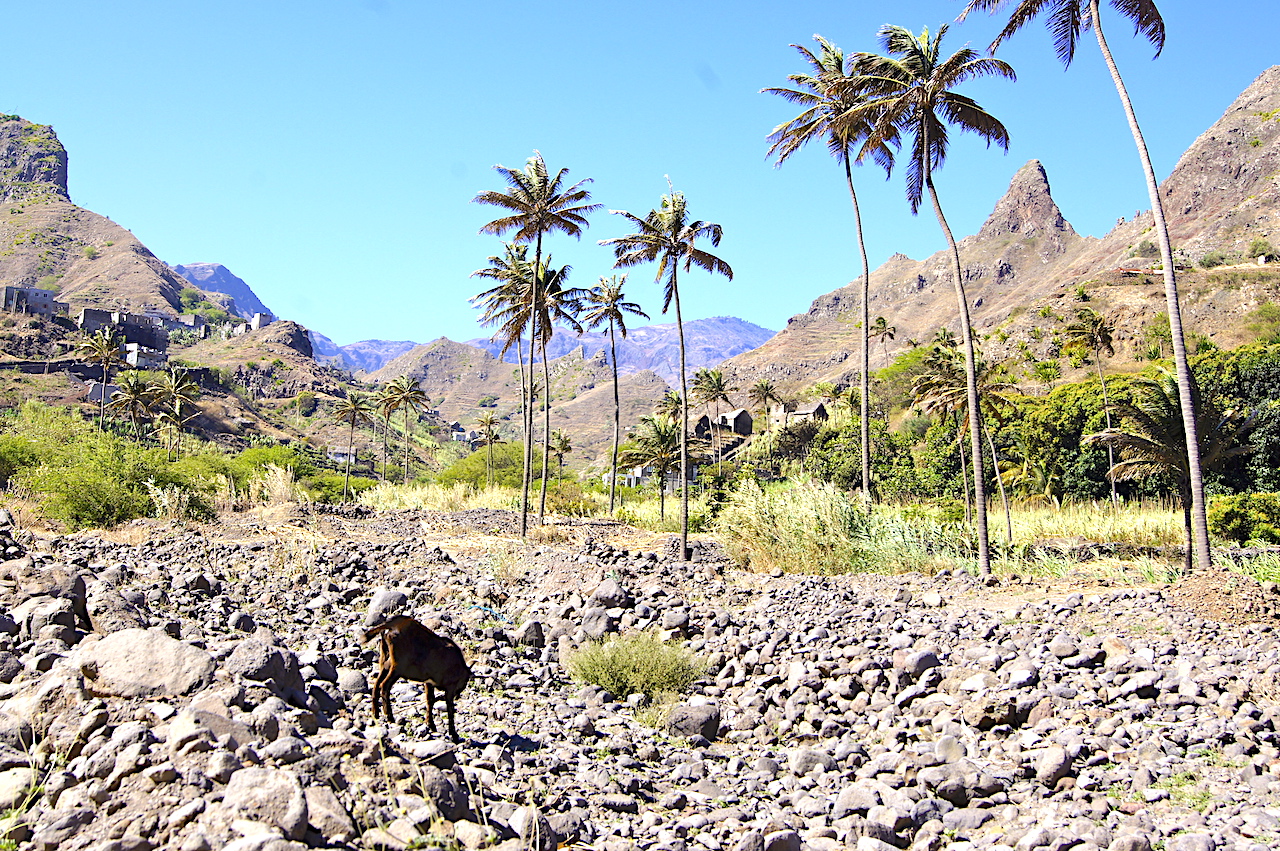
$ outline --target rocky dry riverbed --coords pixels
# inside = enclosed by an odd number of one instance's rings
[[[557,524],[537,544],[519,545],[509,512],[321,514],[293,510],[271,516],[243,514],[201,529],[144,521],[109,534],[42,535],[0,526],[0,847],[74,851],[480,848],[688,849],[692,851],[959,849],[1187,850],[1280,848],[1280,655],[1274,589],[1225,573],[1170,587],[1129,587],[1082,575],[1044,583],[963,575],[863,577],[763,576],[737,570],[708,543],[686,564],[669,557],[667,539],[609,523]],[[457,704],[461,745],[425,731],[420,683],[400,683],[392,692],[400,725],[373,723],[368,688],[377,649],[358,640],[365,627],[397,612],[409,613],[462,644],[476,674]],[[559,661],[587,639],[641,628],[659,629],[706,660],[708,672],[670,713],[572,681]]]

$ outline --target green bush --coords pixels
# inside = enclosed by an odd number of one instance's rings
[[[590,517],[600,509],[600,505],[585,493],[581,485],[577,482],[558,481],[549,483],[547,506],[549,511],[556,514],[572,517]]]
[[[1217,537],[1242,545],[1252,541],[1261,541],[1269,543],[1280,543],[1280,493],[1247,493],[1243,494],[1213,497],[1208,512],[1208,523],[1210,532]]]
[[[302,483],[310,498],[316,502],[334,504],[343,502],[344,490],[344,473],[325,473],[308,478]],[[350,500],[354,501],[360,494],[376,486],[378,482],[374,479],[352,475],[347,486],[350,496]]]
[[[294,404],[301,415],[309,417],[315,413],[318,407],[318,404],[315,393],[311,391],[302,391],[294,398]]]
[[[602,687],[620,700],[638,692],[653,700],[663,695],[684,693],[705,671],[705,664],[679,643],[662,642],[654,632],[640,632],[614,638],[605,642],[590,642],[575,652],[567,659],[567,669],[574,679]]]
[[[468,483],[480,490],[487,486],[488,447],[482,447],[476,451],[455,462],[438,474],[436,482],[445,487],[460,483]],[[523,473],[523,444],[519,442],[493,444],[493,479],[495,484],[507,487],[520,487]],[[536,445],[533,450],[534,481],[541,481],[542,452]]]

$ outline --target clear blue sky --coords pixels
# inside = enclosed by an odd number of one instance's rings
[[[791,45],[821,33],[847,51],[879,50],[874,33],[887,22],[918,30],[954,20],[961,2],[669,2],[437,2],[433,0],[235,0],[176,2],[50,0],[8,6],[0,110],[53,126],[69,151],[72,200],[121,223],[168,263],[220,262],[244,279],[274,311],[344,343],[365,339],[417,340],[486,336],[466,299],[482,287],[470,276],[501,244],[476,232],[493,211],[469,202],[479,190],[502,187],[493,164],[520,167],[535,148],[573,180],[591,177],[594,201],[642,215],[659,202],[669,174],[697,217],[724,225],[719,253],[736,271],[732,285],[697,272],[681,280],[686,319],[731,314],[773,329],[859,274],[849,203],[838,167],[821,147],[799,153],[780,170],[765,159],[765,135],[795,111],[779,98],[757,93],[805,67]],[[976,231],[1019,167],[1034,157],[1044,162],[1059,206],[1078,231],[1098,236],[1148,203],[1128,129],[1091,35],[1064,73],[1038,21],[1000,52],[1017,70],[1019,82],[985,81],[962,89],[1007,124],[1013,140],[1008,155],[958,135],[937,186],[957,236]],[[1276,56],[1272,2],[1164,0],[1167,46],[1160,58],[1107,8],[1103,19],[1163,178],[1183,151]],[[909,216],[899,174],[889,181],[868,166],[857,173],[873,269],[897,250],[921,259],[944,245],[932,215]],[[601,211],[580,242],[558,235],[547,240],[556,262],[574,266],[572,284],[589,286],[611,271],[612,254],[597,241],[627,232],[620,218]],[[943,48],[987,47],[998,22],[983,15],[952,26]],[[629,294],[665,322],[651,268],[632,270]]]

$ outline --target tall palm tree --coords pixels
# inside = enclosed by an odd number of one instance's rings
[[[581,333],[583,329],[576,317],[580,310],[581,300],[588,291],[578,288],[569,288],[564,285],[572,269],[567,265],[557,269],[551,265],[549,253],[536,277],[534,314],[542,363],[543,381],[546,392],[543,397],[543,412],[544,418],[542,468],[538,517],[539,525],[544,521],[545,515],[551,434],[550,425],[550,414],[551,388],[547,347],[554,334],[557,321],[563,323],[576,333]]]
[[[1193,567],[1192,554],[1195,548],[1192,509],[1191,471],[1181,416],[1180,382],[1176,374],[1162,369],[1156,376],[1135,378],[1131,383],[1132,401],[1117,402],[1114,406],[1126,426],[1083,437],[1084,445],[1099,444],[1117,449],[1122,459],[1107,472],[1115,480],[1130,480],[1161,476],[1167,477],[1177,490],[1183,510],[1186,547],[1184,565],[1189,570]],[[1248,452],[1253,448],[1244,440],[1257,422],[1243,410],[1224,407],[1215,383],[1202,393],[1197,407],[1199,451],[1203,469],[1211,471],[1233,458]]]
[[[104,428],[107,400],[106,387],[110,379],[110,369],[126,364],[120,350],[124,341],[111,329],[102,329],[77,344],[77,349],[87,362],[99,366],[101,370],[101,383],[99,429]]]
[[[976,356],[957,243],[947,223],[934,185],[933,172],[945,162],[948,146],[948,122],[1007,150],[1009,137],[1005,127],[970,98],[951,90],[970,79],[993,75],[1016,79],[1012,67],[1001,60],[983,57],[966,47],[949,56],[942,55],[941,42],[948,28],[943,24],[932,37],[926,28],[918,37],[903,27],[887,25],[880,30],[881,45],[891,55],[857,54],[855,70],[866,76],[871,95],[867,104],[853,112],[867,111],[878,121],[867,143],[895,139],[902,133],[909,133],[913,141],[906,176],[907,195],[913,215],[917,212],[926,190],[950,250],[965,362],[971,442],[970,449],[974,472],[979,571],[984,574],[991,572],[983,476],[980,414],[976,376]]]
[[[388,384],[381,386],[374,396],[373,401],[377,414],[382,418],[382,465],[379,480],[385,482],[388,453],[389,434],[392,415],[398,411],[399,407],[398,396],[391,386]]]
[[[717,369],[701,368],[695,375],[692,390],[694,398],[700,403],[707,406],[710,434],[716,462],[720,462],[719,447],[719,428],[718,419],[720,402],[730,403],[729,394],[739,391],[736,386],[729,386],[722,370]],[[714,404],[714,416],[711,412]]]
[[[1100,314],[1091,308],[1084,307],[1077,309],[1077,320],[1064,328],[1064,336],[1068,342],[1083,346],[1093,353],[1100,383],[1107,430],[1112,428],[1107,386],[1102,363],[1102,355],[1104,351],[1109,355],[1114,355],[1113,335],[1114,331],[1114,320]],[[1109,477],[1112,505],[1117,505],[1118,499],[1114,479]],[[1115,466],[1113,446],[1108,446],[1108,469]]]
[[[521,384],[521,419],[524,443],[522,482],[522,527],[528,510],[528,491],[531,481],[533,410],[532,378],[533,370],[533,325],[535,285],[534,266],[528,258],[527,246],[515,243],[504,243],[504,255],[489,256],[489,266],[473,272],[471,276],[499,282],[495,286],[472,297],[471,301],[482,309],[481,324],[499,326],[491,339],[504,342],[498,357],[503,358],[512,347],[516,348]],[[522,339],[527,332],[530,336],[529,353],[529,372],[526,376]]]
[[[681,533],[681,559],[688,560],[688,479],[689,463],[688,440],[688,384],[685,345],[677,275],[682,264],[686,273],[695,265],[713,274],[721,274],[732,281],[733,269],[723,260],[695,245],[701,237],[717,247],[722,237],[722,229],[719,224],[690,219],[684,194],[673,189],[663,197],[659,208],[651,210],[643,219],[625,211],[610,211],[625,217],[636,229],[635,234],[604,240],[600,244],[614,246],[616,267],[629,267],[648,262],[657,262],[656,282],[665,282],[663,308],[665,314],[674,300],[680,353],[681,405],[680,423]]]
[[[1102,29],[1099,0],[1019,0],[1007,24],[990,47],[993,52],[1008,38],[1043,11],[1060,61],[1067,67],[1072,61],[1080,32],[1092,28],[1128,121],[1145,177],[1155,229],[1162,259],[1165,292],[1179,393],[1180,411],[1188,454],[1188,468],[1193,534],[1197,561],[1202,568],[1211,567],[1211,559],[1201,457],[1202,443],[1198,437],[1197,390],[1187,357],[1172,250],[1161,197],[1150,156],[1130,98]],[[1164,21],[1154,0],[1110,0],[1111,7],[1134,24],[1135,31],[1153,44],[1157,57],[1162,50],[1165,37]],[[1007,4],[1007,0],[971,0],[961,17],[975,10],[995,11]]]
[[[396,378],[388,385],[395,397],[396,409],[404,411],[404,475],[403,482],[407,485],[409,466],[410,446],[411,442],[410,415],[415,416],[429,404],[426,392],[420,387],[419,380],[405,375]]]
[[[830,153],[842,166],[854,213],[855,227],[862,268],[861,317],[862,334],[860,418],[864,497],[870,501],[869,372],[869,340],[868,336],[870,272],[858,200],[852,176],[851,161],[861,162],[868,154],[888,172],[892,170],[894,137],[881,136],[871,139],[876,117],[873,112],[858,109],[866,104],[868,94],[863,76],[853,72],[852,63],[846,64],[843,52],[822,36],[815,35],[818,53],[800,45],[792,45],[810,66],[810,72],[788,75],[794,88],[773,87],[761,90],[802,106],[803,110],[796,118],[775,128],[767,139],[771,144],[769,155],[777,155],[776,165],[780,167],[789,156],[813,140],[824,139]],[[860,144],[862,148],[855,157],[852,149]]]
[[[770,406],[781,401],[774,385],[767,379],[763,378],[758,380],[748,391],[749,399],[758,409],[762,410],[767,422]]]
[[[493,445],[499,442],[498,429],[499,420],[496,415],[491,412],[487,412],[476,419],[476,424],[485,442],[486,450],[486,487],[490,489],[493,485]]]
[[[345,501],[348,497],[351,464],[354,453],[354,431],[357,426],[374,422],[375,404],[367,395],[351,392],[345,398],[340,400],[334,410],[333,417],[338,422],[349,426],[348,449],[345,468],[343,497]]]
[[[117,379],[117,387],[107,408],[124,413],[132,423],[136,440],[140,442],[141,436],[140,420],[151,415],[158,398],[156,386],[140,372],[135,369],[120,374]]]
[[[582,318],[587,329],[593,329],[607,323],[609,329],[610,349],[610,362],[612,370],[614,403],[614,427],[611,463],[609,512],[613,513],[616,502],[616,484],[620,438],[620,402],[615,333],[625,339],[628,333],[625,320],[627,314],[648,318],[638,304],[625,301],[623,290],[627,277],[625,273],[620,276],[615,274],[607,278],[602,276],[598,285],[590,290],[584,298],[584,312]]]
[[[508,185],[505,191],[485,191],[478,194],[472,202],[499,207],[508,214],[491,221],[481,228],[481,233],[501,236],[514,230],[516,243],[535,243],[534,270],[542,270],[542,243],[544,234],[558,231],[578,238],[587,224],[586,217],[601,206],[589,203],[590,193],[584,186],[590,178],[566,187],[567,169],[561,169],[552,177],[540,152],[536,150],[523,169],[518,171],[498,164],[494,167],[503,177]],[[521,536],[527,535],[528,511],[528,491],[532,467],[532,443],[527,432],[525,443],[525,473],[522,491]],[[531,317],[529,357],[532,365],[534,339],[539,332],[535,317]],[[539,301],[538,283],[535,275],[530,301],[531,307]]]

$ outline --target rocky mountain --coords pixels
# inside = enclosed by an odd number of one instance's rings
[[[10,115],[0,116],[0,280],[19,285],[59,289],[61,300],[69,303],[73,314],[85,307],[117,308],[140,313],[149,310],[172,316],[180,311],[179,291],[188,283],[150,252],[132,234],[109,219],[72,204],[67,189],[68,155],[51,128]]]
[[[749,322],[732,317],[713,317],[684,323],[686,342],[686,357],[690,374],[700,367],[714,367],[729,358],[757,347],[772,337],[774,332]],[[631,328],[626,339],[617,339],[619,372],[626,375],[650,369],[672,386],[678,385],[679,347],[677,328],[673,322]],[[576,334],[566,328],[558,328],[548,347],[548,355],[554,360],[582,346],[588,356],[609,350],[608,331]],[[467,344],[485,349],[496,356],[501,349],[501,344],[487,339],[473,339]],[[513,350],[505,357],[508,362],[517,363],[517,354]]]
[[[393,359],[411,350],[420,344],[410,341],[365,340],[343,346],[339,346],[328,337],[312,330],[310,334],[317,359],[354,373],[371,373],[380,369]]]
[[[443,418],[472,429],[475,419],[483,413],[494,413],[504,422],[499,433],[506,439],[516,438],[519,430],[520,367],[501,361],[483,349],[441,338],[392,359],[381,369],[363,377],[369,382],[384,383],[405,374],[418,380]],[[550,363],[552,396],[551,427],[571,435],[576,450],[567,463],[574,467],[593,461],[611,440],[613,403],[611,370],[602,352],[588,355],[582,346]],[[621,377],[619,387],[623,427],[630,427],[651,412],[653,403],[667,391],[668,385],[652,371],[646,370]]]
[[[1058,358],[1062,330],[1085,298],[1094,309],[1116,318],[1119,363],[1145,357],[1165,306],[1157,256],[1151,245],[1152,217],[1148,211],[1118,225],[1102,239],[1077,235],[1054,202],[1043,165],[1033,160],[1021,168],[979,232],[960,241],[960,255],[973,321],[987,359],[1031,362]],[[1179,282],[1184,320],[1189,331],[1226,347],[1250,340],[1249,315],[1263,303],[1280,300],[1280,272],[1245,256],[1254,239],[1280,241],[1280,119],[1280,65],[1265,71],[1185,153],[1161,188],[1174,246],[1180,261]],[[823,379],[846,385],[856,381],[860,333],[857,323],[859,288],[849,285],[818,298],[770,341],[729,361],[723,367],[741,388],[763,377],[792,393]],[[870,315],[883,316],[896,331],[895,340],[872,346],[872,369],[883,367],[912,342],[927,341],[940,327],[959,331],[949,257],[945,249],[919,262],[897,253],[871,274]],[[1240,265],[1207,268],[1214,256]]]
[[[208,293],[221,293],[232,300],[228,306],[229,311],[242,318],[249,319],[256,313],[275,314],[265,306],[244,280],[233,274],[224,265],[213,263],[195,263],[174,266],[173,270],[196,287]]]

